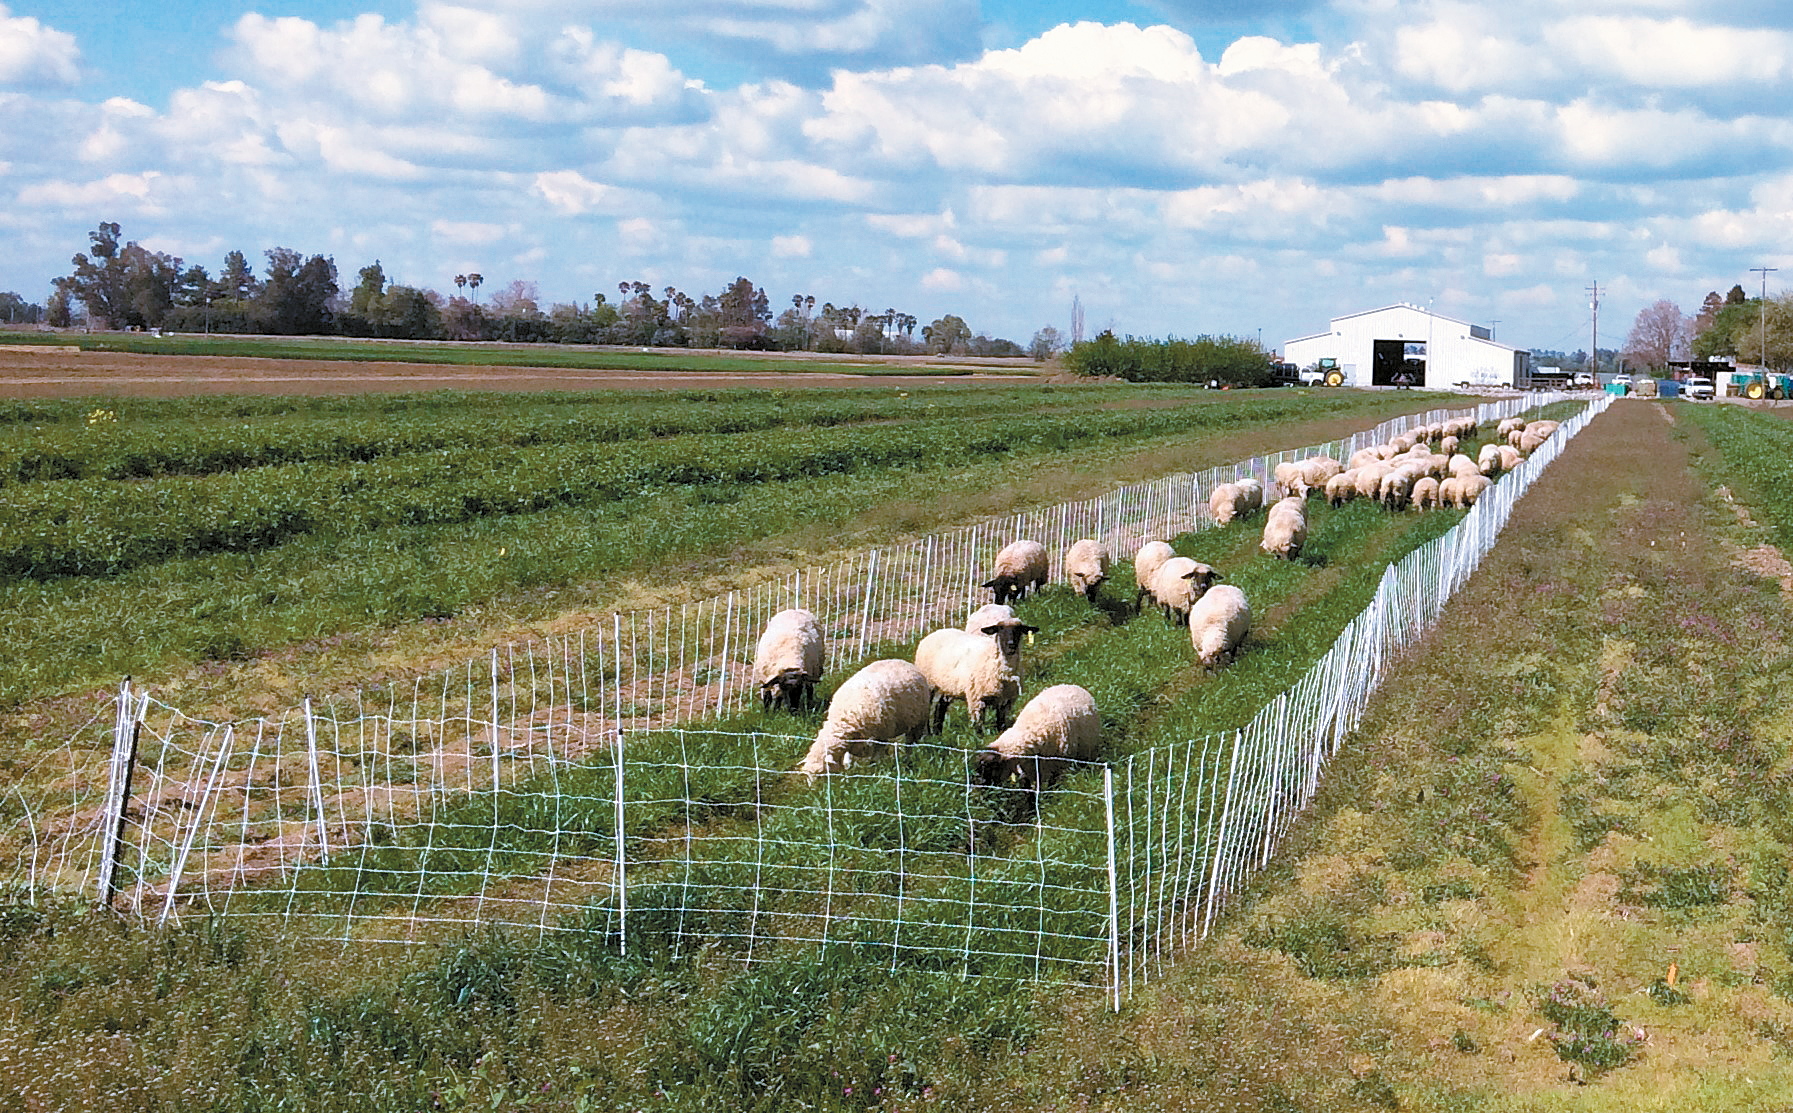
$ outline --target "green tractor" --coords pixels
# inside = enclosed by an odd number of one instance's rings
[[[1731,379],[1733,388],[1745,398],[1756,400],[1767,398],[1783,400],[1793,395],[1793,375],[1755,370],[1733,372]]]

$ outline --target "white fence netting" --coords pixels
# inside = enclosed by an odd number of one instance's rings
[[[1346,455],[1448,412],[1403,417],[1350,439],[1123,488],[1100,498],[959,529],[680,608],[618,616],[582,633],[503,648],[439,674],[367,689],[353,698],[232,724],[195,720],[128,686],[76,736],[45,757],[68,801],[51,812],[18,796],[7,832],[29,889],[117,895],[144,917],[162,919],[191,906],[279,920],[348,939],[412,942],[470,924],[609,932],[620,946],[730,945],[749,961],[776,945],[842,942],[890,948],[893,963],[923,961],[971,971],[1020,961],[1039,979],[1107,983],[1119,994],[1156,974],[1178,946],[1203,937],[1228,896],[1263,862],[1314,791],[1326,759],[1357,722],[1389,656],[1422,632],[1491,546],[1515,502],[1568,441],[1611,400],[1599,397],[1486,494],[1453,530],[1388,569],[1374,600],[1309,672],[1242,730],[1137,753],[1062,782],[1043,811],[1009,792],[974,788],[963,750],[922,745],[873,770],[808,786],[790,771],[809,741],[702,727],[747,706],[752,644],[769,614],[795,604],[815,610],[830,635],[834,668],[843,672],[887,643],[963,619],[999,546],[1021,535],[1042,540],[1057,561],[1073,539],[1094,535],[1123,555],[1145,540],[1203,528],[1212,486],[1316,452]],[[1488,423],[1542,404],[1536,397],[1482,405],[1475,416]]]

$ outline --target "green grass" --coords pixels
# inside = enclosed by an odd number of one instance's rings
[[[1040,387],[790,392],[749,391],[531,396],[433,394],[332,399],[91,400],[0,403],[0,636],[14,665],[0,680],[0,706],[209,660],[237,660],[296,644],[512,606],[540,614],[557,593],[576,592],[582,606],[631,606],[611,585],[631,581],[672,584],[689,565],[726,558],[737,573],[742,550],[798,534],[852,548],[943,523],[915,495],[1010,508],[1064,497],[1036,482],[1036,468],[1088,464],[1297,419],[1379,418],[1395,407],[1384,397],[1337,393],[1175,391],[1163,388]],[[97,408],[118,420],[88,420]]]
[[[899,946],[890,936],[852,926],[828,947],[770,944],[744,967],[740,939],[752,879],[744,853],[687,873],[651,864],[657,844],[691,830],[748,847],[756,834],[775,846],[821,842],[815,795],[830,792],[842,842],[833,865],[889,878],[893,853],[937,876],[905,891],[905,900],[964,900],[965,829],[959,822],[893,827],[888,808],[895,770],[885,764],[811,788],[795,778],[759,783],[746,764],[794,764],[799,754],[755,754],[735,730],[813,731],[813,720],[752,712],[698,734],[637,734],[627,753],[632,881],[626,957],[616,948],[617,910],[606,901],[567,913],[552,932],[484,931],[396,952],[313,942],[284,931],[200,917],[169,931],[126,929],[63,909],[13,908],[0,924],[0,1107],[98,1102],[115,1109],[304,1110],[462,1109],[861,1110],[1043,1106],[1074,1094],[1096,1106],[1120,1091],[1203,1093],[1212,1077],[1248,1107],[1304,1107],[1290,1079],[1237,1082],[1223,1068],[1177,1065],[1216,1043],[1203,1027],[1169,1028],[1158,1046],[1123,1040],[1081,1059],[1067,1045],[1118,1038],[1110,1020],[1043,1032],[1092,995],[1035,989],[1031,955],[980,954],[967,980],[945,949],[965,936],[952,920]],[[1043,631],[1029,652],[1029,686],[1074,681],[1095,691],[1115,758],[1202,731],[1235,727],[1315,660],[1374,590],[1383,566],[1442,532],[1459,514],[1389,515],[1364,503],[1333,510],[1313,504],[1310,545],[1302,560],[1278,563],[1255,552],[1261,519],[1178,538],[1177,549],[1211,562],[1250,595],[1261,627],[1236,665],[1210,676],[1193,669],[1187,631],[1117,605],[1132,592],[1124,563],[1095,607],[1054,586],[1019,607]],[[491,862],[501,873],[533,867],[547,850],[601,859],[608,853],[610,769],[600,763],[561,769],[553,804],[518,785],[497,802],[506,834]],[[414,869],[427,847],[440,892],[463,891],[493,853],[491,796],[454,803],[428,838],[368,849],[307,880],[346,893],[373,866]],[[1359,978],[1401,962],[1384,935],[1319,911],[1266,923],[1265,941],[1326,977]],[[980,836],[979,898],[992,906],[1041,884],[1031,825],[990,794],[972,804]],[[962,751],[981,743],[956,711],[938,750],[906,769],[905,811],[949,815],[964,803]],[[1046,882],[1080,886],[1085,911],[1105,909],[1099,839],[1055,842]],[[1100,828],[1099,805],[1064,788],[1047,794],[1043,821],[1086,831]],[[994,951],[1038,928],[1038,916],[985,921],[979,949]],[[1483,769],[1439,769],[1439,796],[1469,800],[1484,787]],[[1351,1081],[1354,1106],[1386,1105],[1398,1092],[1380,1072]],[[773,869],[807,885],[823,862],[816,848],[781,854]],[[1069,939],[1047,944],[1046,961],[1085,959],[1100,945]],[[766,896],[760,913],[814,914],[806,902]],[[871,913],[892,894],[874,883],[857,899]],[[1441,899],[1475,891],[1449,877],[1436,882]],[[1243,1042],[1218,1055],[1251,1059],[1256,1049]],[[563,832],[557,843],[512,827]],[[1232,1013],[1254,1009],[1250,995],[1231,1000]]]

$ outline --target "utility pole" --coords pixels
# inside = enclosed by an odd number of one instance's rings
[[[1497,340],[1497,327],[1500,322],[1500,319],[1494,319],[1491,321],[1490,332],[1490,340]]]
[[[1592,296],[1591,304],[1592,314],[1592,331],[1590,357],[1590,374],[1594,376],[1597,384],[1598,366],[1598,356],[1597,335],[1599,300],[1599,289],[1597,279],[1589,289]]]
[[[1760,364],[1765,372],[1768,368],[1766,317],[1766,278],[1768,273],[1776,272],[1779,268],[1762,267],[1750,268],[1752,273],[1760,272],[1762,276],[1761,315],[1761,331]]]

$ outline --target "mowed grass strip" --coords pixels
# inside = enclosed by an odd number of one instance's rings
[[[652,395],[518,402],[488,396],[17,405],[0,441],[19,475],[42,476],[0,488],[0,638],[15,666],[0,678],[0,707],[133,675],[154,677],[196,662],[245,660],[271,650],[413,623],[518,611],[533,619],[561,607],[631,607],[635,583],[679,589],[695,564],[727,558],[731,574],[742,574],[742,552],[771,543],[770,564],[796,558],[777,538],[828,551],[891,540],[951,523],[943,515],[973,492],[980,513],[1058,500],[1035,477],[1085,467],[1100,475],[1113,461],[1270,428],[1293,419],[1368,423],[1416,403],[1383,395],[1280,392],[1232,393],[1098,386],[1028,390],[725,392],[671,400]],[[275,430],[233,435],[265,417]]]

